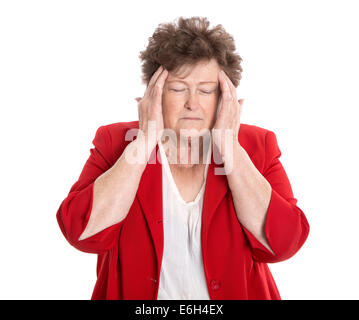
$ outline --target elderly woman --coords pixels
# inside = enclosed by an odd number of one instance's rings
[[[143,79],[148,86],[142,98],[138,98],[139,121],[113,123],[99,127],[93,141],[94,146],[79,178],[59,207],[57,217],[60,228],[70,244],[79,250],[98,255],[97,280],[91,299],[282,299],[267,264],[289,259],[302,247],[309,233],[309,224],[303,212],[297,205],[286,173],[279,159],[281,154],[274,131],[239,122],[243,100],[237,100],[236,91],[242,72],[240,55],[236,54],[233,38],[219,24],[210,30],[207,18],[194,17],[189,19],[179,18],[175,23],[161,24],[155,31],[146,50],[141,52]]]

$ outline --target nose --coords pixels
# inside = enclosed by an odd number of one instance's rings
[[[185,108],[187,108],[189,110],[196,111],[199,107],[199,103],[197,95],[193,93],[190,93],[188,96],[187,100],[185,104]]]

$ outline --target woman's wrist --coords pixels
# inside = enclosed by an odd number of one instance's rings
[[[153,139],[149,139],[147,136],[143,135],[139,135],[135,140],[131,142],[130,150],[132,157],[130,157],[130,160],[135,160],[135,162],[141,164],[146,165],[150,158],[151,154],[156,146],[157,142],[157,141]],[[132,153],[135,152],[134,154]]]
[[[237,139],[232,141],[232,144],[230,148],[226,150],[225,154],[224,154],[222,160],[223,158],[224,165],[226,169],[227,175],[229,175],[238,169],[238,168],[240,164],[242,160],[243,162],[243,157],[246,157],[246,152],[243,148],[239,143]]]

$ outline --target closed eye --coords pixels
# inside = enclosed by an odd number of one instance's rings
[[[202,93],[209,94],[215,91],[216,90],[212,91],[207,91],[201,90]],[[183,92],[185,89],[178,90],[176,89],[169,89],[172,91],[179,92]]]

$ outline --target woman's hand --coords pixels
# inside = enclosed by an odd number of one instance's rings
[[[240,118],[242,110],[243,99],[237,100],[236,89],[231,81],[222,69],[219,73],[219,81],[222,94],[222,99],[219,112],[213,129],[214,129],[212,136],[214,144],[216,145],[224,162],[232,159],[232,155],[230,154],[234,148],[239,144],[238,139],[238,133],[240,126]],[[231,146],[227,144],[233,144]]]
[[[157,143],[161,137],[160,136],[161,132],[164,128],[162,112],[162,99],[163,87],[166,79],[168,75],[168,71],[161,66],[160,66],[151,78],[144,95],[143,98],[134,98],[138,103],[139,129],[143,132],[144,136],[143,138],[150,147],[154,147]],[[138,134],[142,134],[141,132]]]

